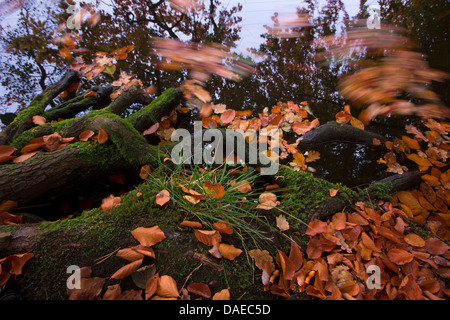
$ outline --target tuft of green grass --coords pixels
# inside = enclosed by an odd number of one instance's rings
[[[212,229],[215,222],[222,221],[230,225],[237,236],[241,239],[243,244],[247,243],[249,238],[255,243],[270,240],[269,231],[280,232],[267,221],[265,217],[259,214],[259,210],[255,209],[259,196],[264,190],[253,189],[254,182],[260,175],[253,168],[245,167],[232,167],[226,163],[218,167],[194,165],[175,165],[167,171],[166,165],[166,171],[152,172],[146,180],[159,190],[168,190],[172,203],[179,210],[185,213],[185,220],[198,220],[204,227]],[[226,193],[219,199],[209,196],[202,184],[207,182],[222,185]],[[189,193],[184,192],[181,185],[206,197],[195,203],[188,200]],[[243,193],[238,190],[239,186],[247,182],[253,187],[249,192]]]

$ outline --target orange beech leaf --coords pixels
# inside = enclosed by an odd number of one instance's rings
[[[332,197],[336,196],[339,190],[337,189],[330,189],[329,191],[330,197]]]
[[[5,211],[0,211],[0,225],[10,225],[21,224],[22,222],[22,215],[14,215],[9,213]]]
[[[289,230],[289,224],[286,219],[284,215],[280,215],[276,217],[276,225],[279,230],[283,232]]]
[[[399,294],[403,294],[408,300],[422,300],[423,298],[422,291],[418,284],[416,282],[411,274],[409,274],[403,279],[408,281],[403,285],[404,286],[399,287],[398,292]]]
[[[128,276],[129,276],[137,270],[142,263],[143,261],[143,259],[139,259],[139,260],[134,261],[122,267],[115,272],[111,277],[111,278],[116,279],[123,279]]]
[[[116,254],[116,256],[127,260],[131,262],[138,260],[143,259],[144,255],[140,253],[137,252],[131,248],[126,248],[119,250]]]
[[[223,221],[216,221],[218,222],[213,223],[213,227],[222,234],[233,234],[233,230],[231,226],[227,223]]]
[[[156,292],[158,286],[159,280],[159,273],[156,273],[155,275],[150,278],[149,279],[146,284],[145,291],[145,299],[147,300],[153,296]]]
[[[120,284],[116,284],[112,285],[109,285],[106,290],[102,298],[104,300],[116,300],[120,297],[121,293],[121,289]]]
[[[404,237],[404,241],[409,244],[416,247],[424,247],[425,245],[425,240],[418,235],[414,234],[410,233],[412,234],[408,234]]]
[[[345,124],[352,120],[352,116],[344,111],[339,111],[335,116],[336,122],[343,124]]]
[[[267,273],[271,274],[273,270],[275,267],[273,263],[273,259],[269,252],[267,250],[253,249],[249,251],[250,258],[251,256],[255,261],[255,266],[261,270],[265,270],[268,267]]]
[[[432,254],[438,255],[442,255],[447,252],[450,248],[448,245],[439,239],[435,238],[429,238],[425,240],[425,245],[424,249],[428,252]]]
[[[217,123],[215,119],[211,117],[207,118],[202,118],[202,127],[206,129],[218,128],[217,127]]]
[[[280,204],[279,200],[278,202],[277,200],[277,196],[273,193],[267,192],[263,192],[259,197],[259,202],[260,204],[255,208],[259,209],[270,210]]]
[[[327,232],[328,228],[328,224],[327,223],[317,219],[311,221],[308,226],[306,231],[306,235],[314,236],[315,235],[319,233],[322,233]]]
[[[234,119],[236,115],[236,111],[232,109],[229,109],[227,110],[221,114],[220,119],[220,120],[223,124],[227,124],[232,122]]]
[[[306,252],[309,259],[315,259],[320,257],[322,253],[322,242],[318,239],[311,238],[308,243],[307,246]]]
[[[417,154],[413,153],[415,154],[408,154],[406,155],[410,160],[415,162],[418,165],[424,167],[428,167],[432,165],[432,164],[428,159],[422,158]]]
[[[34,124],[41,125],[45,124],[47,120],[42,116],[37,116],[37,115],[32,117],[32,121]]]
[[[196,204],[200,202],[200,200],[190,195],[183,195],[184,200],[185,199],[192,204]]]
[[[1,202],[0,203],[0,211],[6,211],[16,209],[18,207],[18,203],[17,201],[9,200],[5,200]]]
[[[68,92],[73,92],[75,91],[80,87],[81,83],[79,82],[75,82],[71,84],[68,89]]]
[[[328,266],[326,262],[323,258],[319,258],[318,260],[317,258],[315,265],[313,266],[313,270],[315,270],[318,274],[318,276],[321,281],[325,281],[325,282],[329,280]]]
[[[213,109],[212,104],[208,103],[206,105],[205,103],[199,113],[201,118],[206,118],[212,115]]]
[[[46,150],[50,152],[57,150],[58,150],[61,144],[62,137],[61,136],[58,132],[54,132],[53,134],[43,136],[42,138],[45,145]]]
[[[143,300],[142,295],[142,290],[136,290],[131,289],[124,291],[120,296],[118,300]]]
[[[293,263],[295,271],[299,270],[303,264],[303,256],[301,251],[299,247],[295,241],[291,239],[291,246],[289,256],[289,260]]]
[[[101,209],[101,210],[106,211],[111,211],[114,207],[119,206],[121,202],[121,198],[119,197],[115,197],[114,195],[110,195],[110,196],[102,200]]]
[[[390,261],[398,265],[403,265],[410,262],[414,259],[414,256],[410,253],[402,249],[394,248],[392,249],[391,249],[387,252],[387,256]]]
[[[108,139],[108,134],[104,130],[100,128],[98,134],[98,139],[97,141],[100,145],[101,144],[105,143]]]
[[[86,98],[91,96],[95,96],[96,94],[96,92],[94,91],[90,91],[84,95],[83,98]]]
[[[144,89],[143,88],[143,93],[147,95],[151,95],[155,93],[157,89],[156,86],[152,85],[150,85],[150,86]]]
[[[206,298],[210,298],[211,296],[211,291],[208,285],[203,283],[190,283],[187,287],[188,292],[196,294]]]
[[[350,123],[352,126],[362,130],[366,129],[365,128],[364,123],[360,120],[354,117],[351,117],[350,122]]]
[[[170,199],[170,195],[169,191],[164,189],[156,195],[156,204],[160,205],[161,206],[167,203]]]
[[[379,139],[375,138],[373,138],[372,142],[374,146],[380,146],[381,145],[381,141]]]
[[[137,252],[143,255],[148,256],[154,258],[155,258],[155,254],[152,248],[148,246],[144,246],[140,244],[141,245],[138,245],[130,248]]]
[[[207,251],[213,256],[219,259],[223,258],[222,257],[222,255],[219,249],[219,245],[220,244],[216,243],[212,246],[212,248]]]
[[[106,280],[105,278],[94,277],[92,278],[81,278],[80,283],[80,289],[68,289],[69,300],[95,300],[101,292],[104,284]]]
[[[16,275],[16,276],[22,274],[22,269],[26,262],[31,259],[34,255],[33,253],[23,253],[21,254],[14,254],[10,256],[7,257],[11,265],[11,268],[10,273]],[[3,264],[0,264],[0,269],[2,265]]]
[[[292,129],[296,134],[301,135],[302,135],[308,132],[316,127],[318,123],[314,120],[311,122],[302,122],[298,121],[293,123],[292,125]]]
[[[176,282],[171,276],[167,275],[162,275],[164,276],[159,277],[158,283],[157,285],[156,294],[162,297],[171,298],[175,298],[179,296],[179,292],[178,291]]]
[[[308,152],[308,155],[306,159],[305,160],[306,163],[313,162],[319,159],[320,159],[320,153],[317,151],[312,150]]]
[[[23,154],[20,156],[13,159],[13,163],[19,163],[23,162],[27,160],[35,155],[41,151],[39,149],[38,151],[28,152],[30,153]]]
[[[194,228],[203,228],[203,226],[200,222],[194,221],[190,221],[184,220],[184,221],[180,223],[180,225]]]
[[[146,247],[149,247],[154,245],[160,242],[164,239],[166,238],[164,232],[158,227],[160,226],[152,226],[154,227],[147,228],[143,227],[139,227],[131,231],[132,234],[135,239],[142,245]]]
[[[84,142],[89,140],[95,133],[94,131],[90,130],[84,130],[86,131],[81,132],[78,137],[78,138],[80,141],[84,141]]]
[[[15,158],[17,157],[14,156],[0,156],[0,164],[2,164],[6,163]]]
[[[4,162],[0,162],[0,164],[6,162],[10,160],[15,157],[10,156],[18,149],[7,145],[0,145],[0,158],[3,158]]]
[[[158,130],[160,125],[159,123],[155,123],[155,124],[149,127],[149,128],[142,132],[143,137],[144,136],[149,135],[154,133]]]
[[[305,159],[304,155],[300,152],[295,152],[293,156],[293,162],[299,166],[304,170],[306,170],[307,167],[305,163]]]
[[[63,99],[67,97],[68,96],[68,92],[69,91],[65,90],[59,94],[58,97],[62,98]]]
[[[251,186],[249,182],[245,180],[243,180],[241,181],[232,183],[231,185],[235,188],[240,192],[243,193],[247,193],[251,191],[252,190]]]
[[[220,233],[216,230],[201,230],[195,229],[194,232],[195,235],[198,240],[206,245],[211,246],[217,244],[221,241],[221,237]]]
[[[210,182],[204,182],[203,185],[203,187],[208,195],[217,199],[221,199],[225,194],[225,190],[223,186],[222,185],[218,183],[214,184]]]
[[[332,222],[335,229],[336,230],[341,230],[345,229],[347,217],[345,212],[337,212],[339,213],[335,213],[332,217]]]
[[[141,167],[139,177],[140,175],[140,178],[145,180],[146,179],[150,176],[149,175],[152,171],[149,165],[145,165]]]
[[[417,140],[404,135],[403,134],[402,139],[406,144],[407,144],[410,149],[414,149],[416,150],[421,149],[421,148],[418,141]]]
[[[233,246],[234,245],[229,245],[224,243],[220,243],[219,248],[219,250],[221,254],[224,258],[229,260],[233,260],[237,257],[242,253],[242,250]]]
[[[285,280],[289,281],[293,279],[295,272],[295,266],[289,258],[281,251],[279,249],[277,254],[276,259],[282,271],[282,275]]]
[[[432,175],[428,174],[425,174],[421,176],[422,180],[426,182],[429,185],[433,187],[441,186],[439,185],[441,184],[439,178],[436,177]]]
[[[218,292],[213,295],[212,300],[230,300],[230,294],[229,289],[224,289]]]
[[[380,252],[380,249],[377,248],[373,240],[364,232],[362,232],[361,235],[361,239],[364,246],[369,249],[376,252]]]

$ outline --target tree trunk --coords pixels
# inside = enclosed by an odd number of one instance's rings
[[[29,139],[52,133],[58,128],[58,132],[64,137],[76,137],[85,130],[90,130],[97,132],[102,128],[108,135],[109,141],[102,145],[92,142],[79,142],[71,144],[59,150],[51,152],[40,152],[26,161],[14,164],[0,166],[0,176],[7,178],[0,180],[0,199],[18,201],[21,206],[47,194],[58,195],[66,193],[72,189],[109,172],[122,168],[133,168],[137,171],[143,164],[151,164],[156,167],[166,155],[156,146],[150,145],[134,127],[135,123],[139,129],[145,128],[160,120],[163,116],[169,113],[180,103],[182,94],[179,90],[169,89],[158,98],[140,111],[138,116],[133,116],[130,120],[121,118],[110,111],[121,113],[124,108],[122,100],[99,111],[93,111],[80,118],[72,119],[62,127],[58,127],[58,124],[50,124],[34,128],[21,134]],[[20,135],[13,143],[17,148],[21,148],[29,141],[22,139]]]

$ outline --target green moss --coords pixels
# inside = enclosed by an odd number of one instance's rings
[[[393,198],[391,196],[393,187],[391,183],[373,183],[367,188],[362,192],[362,196],[366,196],[368,192],[370,196],[372,194],[377,198],[385,201],[389,201]]]
[[[95,164],[101,167],[105,167],[113,165],[119,161],[121,161],[121,156],[116,150],[114,145],[108,144],[103,144],[101,145],[96,142],[92,141],[87,141],[85,142],[77,142],[69,145],[66,147],[72,148],[76,148],[79,154],[79,158],[93,164]]]
[[[11,124],[13,130],[16,130],[25,119],[31,116],[37,115],[41,115],[43,112],[43,105],[46,101],[48,98],[48,93],[37,96],[33,101],[32,101],[28,107],[20,112]]]
[[[295,171],[285,167],[281,167],[277,175],[279,177],[279,183],[281,187],[286,187],[288,192],[282,199],[279,208],[295,216],[304,221],[309,221],[309,215],[322,206],[331,199],[351,203],[354,200],[358,198],[355,192],[344,186],[332,183],[322,179],[315,178],[311,173],[300,171]],[[331,198],[329,192],[330,189],[337,189],[339,190],[336,196]]]

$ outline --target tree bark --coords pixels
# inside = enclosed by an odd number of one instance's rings
[[[11,143],[13,139],[25,131],[33,127],[32,117],[35,115],[39,115],[43,113],[45,109],[60,93],[69,88],[71,84],[79,79],[78,75],[75,71],[70,69],[65,74],[60,81],[46,88],[42,93],[35,97],[28,107],[28,108],[20,112],[14,121],[0,132],[0,145],[7,145]]]
[[[347,124],[340,124],[334,121],[330,121],[306,133],[303,137],[298,146],[309,146],[335,142],[350,143],[373,146],[373,139],[377,139],[381,142],[386,141],[386,138],[378,134],[372,133],[372,132],[360,129]]]
[[[155,122],[159,122],[163,116],[169,114],[180,102],[182,95],[180,90],[169,89],[142,110],[129,121],[109,112],[111,107],[98,111],[94,111],[83,117],[73,119],[58,131],[62,137],[77,137],[82,131],[89,130],[97,132],[102,128],[108,135],[109,141],[102,145],[92,142],[80,142],[69,145],[59,150],[51,152],[42,151],[26,161],[14,164],[0,166],[0,176],[6,179],[0,179],[0,199],[17,201],[22,205],[30,202],[46,194],[58,195],[66,193],[71,189],[108,172],[122,168],[133,168],[137,171],[143,164],[150,164],[157,167],[167,155],[156,146],[151,145],[140,135],[140,130],[151,125]],[[42,127],[47,130],[45,134],[52,134],[52,125],[47,125]],[[36,134],[42,134],[42,130],[35,130]],[[120,111],[113,106],[113,110]],[[135,125],[140,129],[136,130]]]

